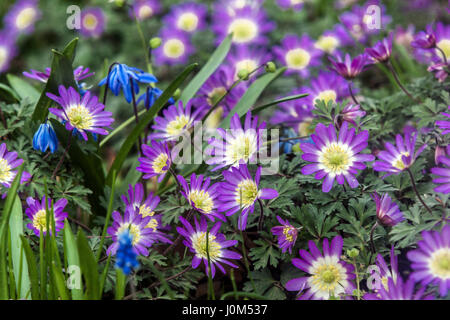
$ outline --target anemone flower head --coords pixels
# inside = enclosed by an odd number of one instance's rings
[[[434,51],[435,56],[437,56],[437,59],[435,59],[435,62],[445,62],[445,60],[450,61],[450,25],[445,24],[441,22],[438,22],[435,27],[436,47]],[[443,58],[445,54],[445,59]]]
[[[433,296],[425,294],[426,287],[422,287],[415,292],[414,293],[415,285],[415,281],[411,277],[405,282],[400,276],[395,282],[393,278],[387,278],[387,285],[382,287],[375,293],[368,293],[363,296],[364,300],[432,300],[435,298]]]
[[[377,193],[373,193],[372,197],[375,202],[376,206],[376,212],[377,218],[380,223],[385,226],[394,226],[400,222],[404,220],[403,214],[399,209],[398,205],[393,201],[387,193],[383,194],[381,199]]]
[[[392,279],[395,283],[400,276],[398,269],[398,259],[396,255],[395,256],[394,246],[391,246],[390,255],[390,268],[381,254],[378,254],[376,258],[376,270],[375,268],[376,276],[372,278],[375,280],[373,283],[368,284],[370,289],[372,289],[376,294],[383,286],[385,290],[388,290],[388,280]]]
[[[44,71],[39,71],[32,69],[28,72],[22,72],[24,73],[22,74],[28,78],[36,80],[45,83],[47,83],[51,73],[51,68],[46,67]],[[74,71],[74,78],[76,82],[78,82],[87,78],[94,75],[94,72],[90,72],[90,69],[82,66],[78,66]]]
[[[278,197],[278,192],[273,189],[263,189],[259,188],[260,179],[262,167],[258,167],[254,179],[251,175],[246,164],[242,164],[237,167],[232,167],[230,170],[222,172],[225,182],[220,183],[219,192],[219,199],[220,203],[219,208],[219,212],[224,212],[226,216],[230,216],[238,212],[240,212],[238,223],[239,230],[245,230],[249,213],[253,213],[256,202],[262,199],[272,199]]]
[[[353,40],[345,28],[340,24],[336,24],[332,30],[326,30],[317,40],[314,45],[318,49],[326,53],[330,54],[334,54],[336,50],[341,47],[354,44]]]
[[[192,33],[205,28],[206,22],[206,18],[208,11],[207,6],[203,4],[192,2],[186,2],[172,7],[171,11],[164,19],[163,24],[173,26],[178,30],[189,33]]]
[[[385,146],[386,150],[381,151],[377,156],[379,160],[374,162],[373,169],[380,172],[387,172],[382,178],[395,174],[396,175],[409,168],[420,154],[427,146],[426,144],[423,145],[415,152],[415,145],[417,137],[417,133],[405,132],[404,138],[399,134],[396,135],[396,148],[390,143],[386,141]]]
[[[367,113],[365,111],[361,109],[360,105],[348,104],[340,113],[340,119],[341,119],[348,122],[354,124],[352,125],[356,125],[355,119],[364,117]]]
[[[64,225],[64,219],[67,219],[68,213],[63,211],[68,201],[64,198],[61,199],[52,204],[52,199],[44,197],[40,200],[36,200],[29,196],[26,201],[28,206],[25,212],[28,217],[32,222],[26,225],[31,230],[32,230],[37,237],[40,237],[40,231],[42,230],[43,234],[46,235],[49,228],[50,233],[53,235],[52,223],[53,224],[52,220],[54,220],[55,226],[55,237],[59,231],[63,229]],[[48,229],[47,228],[47,211],[49,216]],[[53,219],[51,216],[52,210],[53,208]]]
[[[438,186],[434,188],[434,191],[446,194],[450,193],[450,158],[446,156],[439,156],[437,159],[439,163],[443,163],[444,167],[437,167],[431,168],[431,170],[432,174],[437,176],[434,180],[433,178],[433,183],[437,184]]]
[[[48,97],[58,103],[63,109],[49,108],[49,111],[61,119],[66,121],[65,126],[67,130],[72,131],[76,129],[87,142],[88,138],[86,132],[89,132],[103,135],[107,135],[109,133],[102,127],[107,127],[111,125],[114,120],[112,117],[112,113],[108,111],[104,111],[105,106],[99,102],[97,97],[88,92],[82,97],[80,95],[74,88],[70,87],[67,90],[63,85],[59,85],[59,97],[51,93],[47,93]]]
[[[194,52],[194,48],[192,45],[188,35],[184,32],[180,31],[176,29],[164,29],[161,33],[160,37],[162,40],[161,44],[158,48],[154,50],[155,62],[157,65],[164,64],[172,65],[181,64],[185,64],[188,60],[189,56]]]
[[[343,294],[352,294],[355,287],[352,281],[355,277],[353,266],[341,260],[340,257],[342,253],[343,244],[343,240],[341,236],[337,236],[332,239],[331,244],[326,237],[322,244],[323,254],[312,240],[308,241],[309,251],[301,249],[299,252],[301,258],[296,258],[292,259],[293,265],[309,275],[291,280],[286,283],[285,288],[290,291],[296,291],[303,294],[298,297],[299,300],[327,300],[331,297],[337,297]]]
[[[130,15],[133,19],[135,17],[140,21],[150,18],[157,14],[161,11],[161,6],[158,0],[134,0],[132,6],[130,9]]]
[[[8,152],[5,142],[0,145],[0,185],[2,185],[6,188],[10,188],[13,181],[17,174],[17,170],[12,170],[18,167],[23,163],[23,159],[17,159],[17,152]],[[21,178],[21,184],[29,180],[31,176],[29,173],[24,171]]]
[[[300,11],[303,7],[305,0],[277,0],[277,4],[282,8],[285,9],[291,9],[296,11]]]
[[[309,164],[302,168],[302,174],[308,175],[315,172],[315,178],[319,180],[324,179],[322,187],[322,192],[330,192],[335,180],[342,185],[346,181],[351,188],[356,188],[359,184],[355,176],[358,170],[362,170],[366,168],[364,162],[373,161],[375,156],[369,154],[361,154],[359,153],[367,147],[369,134],[367,130],[362,131],[356,135],[354,128],[348,129],[348,122],[344,122],[339,131],[339,137],[337,137],[335,129],[331,123],[328,127],[320,123],[316,127],[315,134],[310,135],[315,144],[309,143],[303,143],[299,146],[303,152],[302,159],[314,163]]]
[[[99,38],[103,33],[105,28],[106,20],[103,10],[99,7],[88,7],[90,8],[83,9],[81,13],[81,27],[80,32],[83,36],[88,37]]]
[[[395,43],[404,47],[409,51],[411,51],[412,47],[412,42],[414,39],[415,30],[415,26],[412,24],[410,24],[405,28],[401,26],[400,25],[395,28],[394,35],[394,39]]]
[[[133,88],[136,95],[139,91],[139,83],[155,83],[159,81],[152,74],[146,73],[140,69],[117,63],[112,67],[111,71],[108,76],[104,78],[100,81],[99,86],[105,85],[108,81],[108,87],[115,96],[119,94],[122,89],[126,100],[129,104],[132,100],[133,95],[132,90]]]
[[[348,88],[347,83],[345,79],[333,72],[323,71],[319,71],[318,76],[310,80],[310,87],[305,87],[305,91],[304,89],[303,92],[308,94],[308,96],[302,99],[301,102],[306,104],[312,109],[318,101],[322,100],[327,104],[330,100],[332,103],[341,102],[345,98],[349,96]]]
[[[11,60],[16,56],[17,52],[17,50],[14,39],[4,31],[0,31],[0,74],[5,71],[9,69]]]
[[[393,33],[391,32],[388,37],[376,43],[373,47],[365,49],[366,54],[374,61],[379,63],[383,63],[388,61],[391,55],[392,49],[392,45]]]
[[[367,54],[363,54],[359,55],[352,59],[350,55],[346,54],[344,59],[338,51],[334,58],[328,57],[332,65],[330,68],[345,79],[349,80],[353,79],[359,75],[368,64],[370,64]]]
[[[450,289],[450,225],[446,224],[441,231],[422,231],[422,239],[417,243],[418,249],[407,252],[407,257],[412,263],[411,267],[413,271],[410,276],[416,281],[418,281],[425,287],[430,284],[439,286],[440,295],[443,297],[447,295]]]
[[[28,34],[33,32],[34,28],[35,22],[41,18],[42,14],[38,7],[38,0],[19,0],[12,6],[10,10],[5,16],[4,20],[6,28],[9,32],[13,34],[22,33]]]
[[[217,37],[216,43],[219,44],[227,35],[233,33],[232,42],[237,45],[264,45],[268,43],[267,34],[275,28],[275,24],[273,22],[269,21],[263,8],[253,9],[248,6],[246,6],[241,9],[237,9],[231,14],[221,11],[216,11],[213,20],[212,30],[216,33]]]
[[[305,34],[300,38],[295,35],[286,35],[281,41],[281,46],[277,46],[273,48],[274,54],[281,63],[287,67],[287,74],[292,74],[297,73],[304,77],[308,77],[310,73],[310,68],[315,67],[320,65],[320,58],[322,54],[320,50],[315,48],[314,43],[308,35]]]
[[[201,107],[192,112],[193,101],[191,99],[184,108],[182,101],[179,101],[177,107],[176,105],[172,105],[163,110],[163,117],[159,116],[155,118],[155,123],[152,127],[156,132],[150,135],[152,139],[168,141],[176,141],[183,135],[188,133],[191,128],[193,128],[195,122],[200,121],[207,108]]]
[[[232,17],[232,16],[236,15],[237,11],[242,10],[240,9],[248,8],[254,11],[260,10],[263,4],[263,0],[229,0],[225,1],[216,1],[214,4],[214,11],[219,17],[219,13],[225,13]]]
[[[164,178],[170,167],[172,162],[171,158],[171,154],[169,150],[167,142],[160,142],[152,140],[151,142],[151,146],[143,144],[142,147],[143,157],[138,158],[140,165],[135,169],[138,171],[144,173],[143,179],[149,179],[155,176],[158,176],[158,182],[161,182]]]
[[[236,240],[226,240],[225,235],[218,233],[222,223],[218,222],[208,231],[207,221],[203,216],[201,219],[199,224],[197,220],[194,216],[195,229],[187,220],[180,216],[180,221],[184,227],[177,227],[177,232],[185,238],[183,243],[194,255],[192,262],[192,266],[195,270],[202,262],[204,263],[207,275],[211,274],[212,279],[215,276],[216,268],[220,269],[223,274],[227,274],[222,264],[225,264],[236,269],[238,266],[228,260],[231,259],[241,259],[241,255],[233,251],[226,249],[234,246],[239,242]],[[209,272],[208,261],[208,255],[209,257],[211,273]]]
[[[271,55],[266,49],[260,48],[251,48],[247,46],[236,46],[230,52],[227,57],[227,61],[230,65],[232,69],[233,76],[233,80],[238,80],[238,75],[239,71],[244,70],[250,73],[253,72],[249,79],[254,79],[253,75],[256,75],[260,72],[256,71],[258,68],[271,60]]]
[[[209,153],[212,157],[206,160],[206,163],[210,165],[217,165],[211,170],[214,171],[229,165],[234,166],[251,162],[255,160],[259,151],[263,148],[262,143],[262,133],[266,126],[265,121],[258,125],[258,116],[252,117],[250,110],[246,115],[244,123],[244,126],[241,125],[240,118],[237,113],[231,117],[230,126],[230,130],[225,130],[221,128],[217,128],[218,138],[212,137],[208,143],[213,147],[205,152]]]
[[[277,216],[277,219],[281,226],[276,226],[271,229],[272,234],[278,237],[278,245],[284,254],[287,250],[292,255],[292,249],[295,244],[297,237],[298,233],[297,229],[290,224],[288,220],[283,220],[281,217]]]
[[[133,249],[136,253],[147,257],[149,253],[148,248],[158,241],[166,242],[170,243],[171,241],[162,236],[159,232],[154,232],[153,228],[148,227],[152,217],[150,216],[143,217],[139,212],[139,211],[132,206],[126,206],[123,218],[117,210],[112,213],[113,221],[112,226],[108,228],[108,234],[112,236],[113,243],[108,247],[107,252],[108,255],[115,255],[119,247],[119,235],[127,229],[132,237],[132,243]]]
[[[190,181],[189,185],[182,175],[177,176],[182,188],[181,193],[195,210],[202,214],[212,221],[214,221],[216,217],[221,220],[226,221],[225,217],[218,212],[218,190],[219,184],[217,183],[211,185],[211,178],[206,178],[202,175],[196,176],[194,172],[190,177]]]

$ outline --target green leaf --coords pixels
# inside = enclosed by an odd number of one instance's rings
[[[25,238],[22,234],[21,238],[22,244],[26,258],[28,268],[28,272],[31,286],[31,298],[34,300],[39,300],[40,298],[39,287],[39,278],[37,266],[36,259],[28,242],[27,238]]]
[[[116,273],[116,280],[115,295],[115,299],[118,300],[122,300],[125,294],[126,278],[125,274],[123,273],[121,269],[117,268],[115,269]]]
[[[79,254],[81,269],[83,275],[86,283],[86,298],[89,300],[95,300],[99,298],[99,275],[95,258],[92,250],[89,245],[88,241],[84,233],[80,229],[77,236],[78,250]]]
[[[299,99],[307,96],[310,94],[298,94],[296,95],[288,96],[271,102],[257,107],[253,109],[252,110],[252,114],[256,114],[274,105],[285,102]]]
[[[77,247],[77,243],[74,235],[72,232],[70,225],[66,219],[64,226],[63,233],[64,249],[64,253],[66,257],[69,270],[65,271],[70,271],[72,267],[77,267],[81,269],[79,256]],[[83,294],[82,289],[74,286],[71,290],[72,294],[72,300],[83,300]],[[69,274],[69,279],[71,279],[70,276]],[[81,278],[80,281],[81,283]]]
[[[32,86],[22,79],[14,75],[8,73],[7,77],[8,81],[13,89],[15,90],[21,99],[23,99],[28,98],[30,102],[36,102],[40,95],[38,91]]]
[[[225,38],[219,46],[214,52],[211,56],[208,61],[194,78],[189,83],[183,91],[180,98],[184,105],[191,99],[192,99],[197,92],[207,80],[220,65],[227,55],[230,49],[231,45],[232,35],[230,34]]]
[[[53,54],[54,54],[51,66],[51,74],[41,95],[37,103],[32,117],[33,121],[39,124],[45,121],[48,114],[48,109],[52,102],[52,100],[47,97],[46,93],[49,92],[54,94],[58,94],[58,86],[63,85],[67,87],[71,86],[76,88],[76,85],[73,74],[72,64],[75,54],[75,49],[79,38],[75,38],[65,47],[62,53],[56,50],[52,50]]]
[[[30,289],[30,280],[28,274],[28,269],[25,254],[22,249],[21,237],[23,234],[23,214],[22,207],[20,199],[18,195],[16,195],[9,222],[10,233],[11,237],[11,251],[13,266],[14,275],[16,282],[16,286],[19,293],[18,298],[20,299],[24,299]]]
[[[144,130],[153,120],[156,115],[166,103],[177,89],[188,76],[197,66],[196,63],[188,66],[169,86],[161,95],[150,109],[141,117],[139,122],[128,136],[118,153],[110,169],[106,179],[107,185],[112,186],[112,174],[114,171],[118,173],[130,151],[135,144],[140,135]]]
[[[53,276],[56,288],[61,300],[69,300],[69,297],[67,291],[66,292],[65,280],[61,270],[54,261],[52,261],[51,268],[51,273]]]
[[[2,83],[0,83],[0,95],[1,100],[3,100],[9,103],[19,102],[20,101],[20,97],[18,95],[13,89],[6,85]],[[3,93],[1,91],[3,91],[7,94],[6,95]]]

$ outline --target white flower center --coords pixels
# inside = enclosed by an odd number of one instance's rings
[[[319,152],[319,162],[324,170],[328,173],[335,175],[346,173],[351,165],[353,164],[353,154],[348,146],[340,143],[332,142]]]
[[[450,39],[443,39],[437,43],[437,47],[439,47],[444,53],[448,61],[450,61]],[[436,52],[441,59],[443,59],[443,55],[441,51],[437,50],[436,51]]]
[[[138,16],[140,20],[151,17],[153,14],[153,10],[150,6],[146,5],[142,5],[139,9],[138,12]]]
[[[316,41],[315,46],[315,47],[324,51],[328,53],[332,53],[339,45],[340,43],[338,38],[331,36],[320,36],[318,40]]]
[[[168,156],[166,153],[162,153],[156,157],[152,164],[152,168],[156,174],[157,172],[158,174],[167,172],[167,169],[163,169],[167,164]]]
[[[448,281],[450,278],[450,248],[447,247],[439,249],[432,254],[429,260],[429,268],[432,274],[435,276]]]
[[[189,192],[188,196],[188,200],[193,203],[196,208],[200,210],[201,210],[207,214],[211,212],[213,208],[214,204],[212,199],[210,195],[207,191],[203,190],[193,190]]]
[[[336,102],[337,96],[336,92],[333,90],[332,91],[331,89],[322,91],[315,97],[314,102],[315,103],[316,103],[321,100],[323,100],[326,104],[330,101],[332,101],[334,103]]]
[[[403,152],[393,161],[392,166],[401,170],[404,170],[407,166],[403,161],[402,157],[404,156],[408,157],[409,155],[409,153],[407,152]]]
[[[182,30],[189,32],[191,32],[197,29],[199,19],[198,18],[194,13],[190,12],[186,12],[180,16],[177,22],[177,27]]]
[[[177,39],[170,39],[165,42],[165,43],[163,47],[163,51],[166,56],[170,58],[175,59],[180,57],[184,54],[185,50],[185,46],[183,42],[181,40]]]
[[[257,36],[258,32],[258,27],[255,22],[249,19],[245,18],[237,18],[230,24],[228,29],[228,33],[233,33],[233,41],[239,43],[243,43],[251,41]]]
[[[334,256],[328,256],[324,257],[320,257],[318,260],[314,261],[310,272],[312,276],[308,278],[308,282],[317,297],[327,299],[331,296],[337,297],[337,296],[345,291],[345,288],[348,284],[346,270],[338,261],[338,257]]]
[[[250,158],[257,152],[257,138],[256,134],[253,129],[246,132],[244,132],[228,140],[226,145],[225,156],[229,163],[238,164],[242,159],[246,164]]]
[[[93,30],[97,27],[98,23],[97,17],[94,15],[89,13],[87,14],[86,14],[83,20],[83,24],[85,28],[89,30]]]
[[[188,116],[184,115],[178,115],[180,116],[176,116],[175,120],[170,121],[166,126],[166,130],[167,134],[171,137],[177,137],[182,134],[182,133],[186,128],[186,126],[190,123],[190,119]]]
[[[36,15],[36,10],[33,8],[29,7],[24,9],[17,15],[16,20],[16,24],[17,28],[21,30],[25,29],[31,25],[34,20]]]
[[[14,175],[11,170],[11,168],[7,160],[1,157],[0,158],[0,183],[10,183],[13,179]]]
[[[8,57],[8,49],[6,47],[2,46],[0,46],[0,70],[4,67],[7,61]]]
[[[90,129],[93,125],[93,117],[90,112],[86,107],[82,105],[77,105],[79,106],[71,106],[66,110],[66,114],[71,125],[77,129],[80,130],[85,130]]]
[[[258,66],[256,61],[252,59],[244,59],[239,61],[238,61],[235,66],[236,72],[236,76],[241,70],[245,70],[250,73],[251,72],[255,70]]]
[[[236,194],[236,201],[239,205],[240,207],[245,208],[251,206],[256,200],[259,195],[259,192],[256,184],[253,180],[247,179],[242,181],[237,185],[235,196]]]
[[[191,236],[192,245],[196,253],[196,257],[206,259],[208,258],[208,252],[209,250],[209,257],[211,262],[215,262],[217,260],[222,256],[221,247],[219,243],[215,241],[216,237],[212,234],[208,234],[208,250],[206,244],[206,232],[197,232]]]
[[[286,63],[289,68],[301,70],[308,66],[311,59],[311,57],[309,53],[305,50],[300,48],[296,48],[288,51],[285,56]]]

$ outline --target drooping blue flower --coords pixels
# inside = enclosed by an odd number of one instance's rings
[[[151,108],[155,102],[161,95],[163,92],[162,90],[156,87],[149,87],[146,92],[141,95],[138,99],[137,101],[138,105],[141,101],[144,101],[144,104],[147,110]],[[175,100],[171,97],[167,102],[171,105],[175,103]]]
[[[298,144],[300,143],[300,139],[292,139],[290,138],[295,138],[297,135],[294,130],[290,128],[291,129],[285,129],[283,133],[283,138],[288,138],[283,141],[280,141],[279,146],[282,151],[282,152],[287,154],[292,153],[293,146]],[[291,140],[286,140],[289,139]]]
[[[58,140],[56,136],[55,132],[51,125],[46,123],[42,123],[34,135],[33,140],[33,147],[34,149],[42,152],[46,152],[49,147],[53,154],[58,148]]]
[[[129,275],[132,269],[139,267],[139,263],[137,260],[137,253],[133,249],[132,241],[132,237],[128,229],[125,229],[119,236],[119,247],[117,251],[115,267],[121,269],[125,275]]]
[[[122,88],[126,100],[129,104],[132,100],[132,92],[131,86],[133,86],[135,95],[139,92],[139,88],[138,83],[155,83],[159,81],[152,74],[146,73],[142,70],[134,67],[130,67],[124,64],[116,64],[112,69],[109,75],[109,82],[108,85],[111,90],[116,97],[119,93]],[[108,77],[106,77],[100,81],[99,86],[103,85],[108,81]]]

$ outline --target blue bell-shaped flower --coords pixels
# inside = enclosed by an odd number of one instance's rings
[[[58,144],[58,140],[55,132],[51,125],[46,123],[40,125],[33,138],[33,148],[42,152],[46,152],[49,147],[52,153],[57,152]]]

